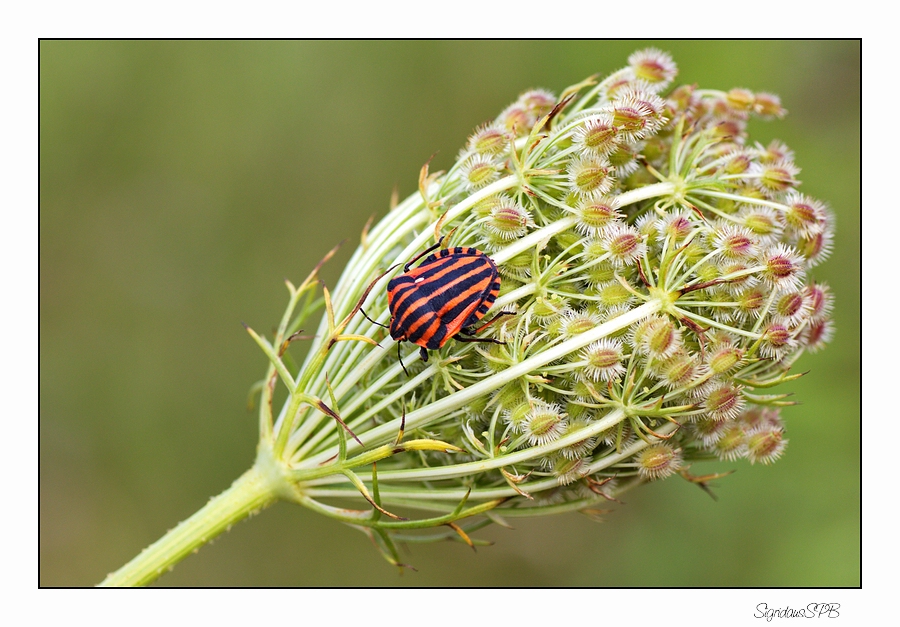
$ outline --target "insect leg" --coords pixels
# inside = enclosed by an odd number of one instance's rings
[[[476,335],[495,322],[502,317],[507,316],[512,316],[516,315],[516,312],[506,311],[501,311],[489,321],[482,325],[476,329],[469,327],[464,328],[460,331],[468,335]]]
[[[496,344],[505,345],[506,342],[492,338],[465,337],[458,333],[454,338],[454,339],[461,342],[476,343],[492,343]]]
[[[397,344],[398,360],[403,370],[407,377],[408,379],[409,375],[409,374],[402,361],[402,357],[400,347],[400,343],[398,340]]]
[[[446,235],[442,236],[438,242],[425,250],[421,252],[408,262],[404,266],[404,272],[408,272],[412,264],[433,251],[438,249],[442,247],[444,239],[446,238]]]

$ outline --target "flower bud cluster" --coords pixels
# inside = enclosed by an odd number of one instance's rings
[[[798,191],[800,171],[789,148],[777,140],[764,146],[747,137],[749,118],[781,118],[785,112],[776,96],[739,89],[720,91],[671,85],[678,71],[670,55],[651,48],[631,55],[627,66],[599,82],[589,80],[558,95],[532,89],[471,135],[455,164],[446,174],[421,176],[420,193],[388,214],[348,274],[370,280],[395,262],[406,261],[438,236],[449,234],[444,246],[473,246],[494,258],[502,280],[500,296],[484,320],[496,319],[478,334],[487,343],[450,341],[425,362],[407,347],[399,351],[377,323],[389,321],[387,294],[377,286],[364,305],[372,322],[360,320],[354,330],[379,342],[379,348],[348,347],[329,369],[344,420],[362,438],[387,439],[402,414],[407,435],[449,443],[463,452],[424,451],[378,464],[382,498],[408,505],[433,499],[513,497],[497,510],[571,506],[577,510],[630,485],[682,473],[695,461],[714,459],[770,463],[782,455],[786,442],[779,408],[790,403],[767,389],[797,376],[788,372],[802,352],[819,350],[832,336],[832,294],[809,274],[832,250],[835,217],[824,203]],[[324,463],[334,451],[335,426],[327,422],[318,437],[311,429],[294,438],[297,463]]]

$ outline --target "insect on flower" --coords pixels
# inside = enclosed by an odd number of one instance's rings
[[[448,340],[455,337],[458,341],[503,343],[497,340],[474,337],[503,313],[477,329],[473,327],[488,311],[497,297],[500,287],[500,277],[494,261],[480,250],[468,247],[441,248],[446,237],[442,237],[438,243],[422,252],[404,265],[403,273],[393,278],[387,285],[388,304],[391,314],[390,335],[398,344],[402,341],[408,341],[419,346],[422,360],[427,361],[428,351],[442,348]],[[426,257],[417,267],[412,267],[421,257]]]

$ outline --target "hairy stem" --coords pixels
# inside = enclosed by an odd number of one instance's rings
[[[187,556],[238,522],[268,506],[291,489],[284,478],[279,464],[274,461],[266,449],[262,449],[254,466],[237,479],[228,489],[212,499],[193,515],[179,524],[121,568],[110,574],[99,585],[105,587],[141,586],[150,584]]]

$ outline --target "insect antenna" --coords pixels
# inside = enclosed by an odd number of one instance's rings
[[[385,325],[378,322],[369,317],[365,311],[360,306],[360,311],[367,320],[372,323],[383,328],[388,329],[390,328],[389,325]]]
[[[396,268],[400,264],[394,264],[371,281],[364,291],[360,298],[347,318],[348,319],[354,315],[358,311],[362,311],[363,315],[371,322],[379,326],[383,326],[371,319],[362,309],[363,304],[376,283],[389,273]]]

